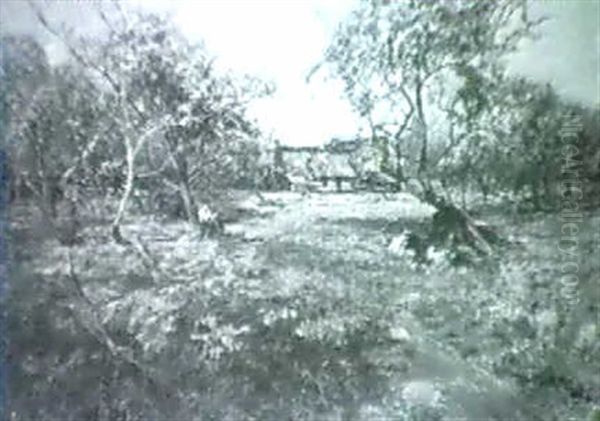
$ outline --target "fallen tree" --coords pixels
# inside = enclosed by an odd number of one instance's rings
[[[433,207],[435,211],[430,218],[416,224],[408,231],[404,231],[404,239],[400,239],[402,246],[411,252],[416,264],[427,264],[431,263],[430,251],[443,251],[452,265],[469,265],[480,259],[485,259],[494,255],[500,247],[509,243],[501,237],[496,228],[485,222],[476,219],[467,211],[432,188],[424,188],[419,192],[412,189],[411,193]]]

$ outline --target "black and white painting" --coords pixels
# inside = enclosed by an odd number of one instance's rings
[[[600,2],[593,0],[1,0],[0,5],[0,418],[12,421],[362,420],[367,421],[600,421]]]

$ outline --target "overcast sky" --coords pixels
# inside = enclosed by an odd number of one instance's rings
[[[254,105],[252,112],[267,133],[271,131],[286,144],[317,144],[325,142],[336,136],[353,137],[359,128],[356,118],[343,98],[340,85],[319,76],[306,85],[305,79],[308,72],[320,59],[339,21],[352,10],[355,0],[193,0],[189,1],[129,0],[129,3],[149,9],[171,13],[183,32],[192,40],[204,40],[208,49],[217,56],[221,66],[263,77],[276,83],[277,91],[273,98]],[[530,11],[534,15],[543,14],[551,18],[542,29],[542,38],[524,49],[511,63],[512,71],[526,75],[536,80],[552,82],[563,95],[590,105],[600,103],[599,61],[600,51],[600,0],[533,0]],[[60,49],[39,29],[24,0],[0,0],[0,27],[3,32],[32,32],[46,37],[48,51],[58,57]],[[88,2],[59,0],[43,2],[49,16],[56,22],[62,20],[82,31],[92,31],[94,27],[93,11]]]

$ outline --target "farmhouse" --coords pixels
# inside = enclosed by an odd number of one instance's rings
[[[366,178],[372,179],[372,174],[377,172],[377,159],[367,140],[359,139],[346,140],[334,139],[323,146],[297,147],[278,145],[274,152],[274,166],[290,176],[290,181],[294,184],[312,182],[319,182],[322,189],[327,189],[333,184],[338,191],[356,188]],[[393,184],[394,180],[388,180],[387,182]]]

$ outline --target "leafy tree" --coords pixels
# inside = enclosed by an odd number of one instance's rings
[[[120,225],[125,215],[131,198],[138,187],[144,189],[142,184],[173,193],[181,202],[185,217],[190,222],[197,223],[198,200],[210,203],[233,183],[236,159],[240,158],[237,145],[257,135],[257,130],[246,116],[246,107],[253,98],[270,93],[270,87],[255,79],[237,80],[231,76],[216,74],[212,60],[201,45],[190,45],[170,22],[156,15],[141,13],[119,13],[116,18],[109,18],[100,7],[99,12],[109,32],[106,40],[73,39],[53,27],[38,10],[38,19],[52,32],[64,41],[72,54],[88,75],[112,99],[110,113],[121,147],[125,171],[122,197],[113,220],[113,237],[120,242],[125,242],[120,231]]]
[[[66,199],[73,206],[77,206],[82,202],[76,197],[90,187],[87,183],[97,181],[87,176],[88,164],[93,164],[91,159],[99,143],[110,139],[110,128],[107,123],[102,93],[80,73],[78,69],[71,66],[49,67],[42,48],[33,40],[8,38],[5,45],[9,55],[4,67],[7,85],[12,87],[5,97],[8,121],[6,139],[10,152],[13,177],[13,195],[34,199],[42,213],[44,220],[52,229],[59,229],[58,222],[66,222],[70,230],[75,228],[73,216],[59,215],[59,205]],[[65,236],[60,236],[61,240],[73,241],[74,230]],[[21,57],[13,61],[10,56]],[[28,51],[38,52],[31,56]],[[78,213],[74,207],[71,212]]]
[[[6,149],[10,156],[15,156],[19,145],[14,138],[14,134],[22,123],[28,109],[30,101],[48,78],[49,68],[48,60],[44,51],[37,41],[30,37],[3,36],[0,42],[0,88],[2,113],[0,113],[2,120],[2,146]],[[11,159],[11,189],[13,196],[17,191],[16,186],[19,180],[19,172]]]
[[[520,0],[497,1],[461,1],[453,2],[419,1],[397,2],[363,1],[351,17],[340,26],[325,56],[325,61],[344,82],[348,98],[355,109],[368,120],[374,139],[382,133],[396,143],[397,160],[405,158],[414,169],[412,176],[419,181],[421,198],[449,215],[438,218],[440,224],[458,216],[462,222],[442,230],[445,238],[458,228],[461,236],[484,249],[490,249],[483,235],[466,214],[443,197],[432,181],[445,175],[437,173],[439,161],[454,149],[466,151],[482,147],[485,142],[495,138],[495,124],[488,126],[490,111],[495,109],[493,95],[505,72],[503,59],[516,49],[523,38],[531,35],[534,28],[540,21],[530,21],[527,16],[526,3]],[[442,150],[434,157],[432,153],[432,141],[438,148]]]
[[[578,174],[584,183],[593,179],[597,171],[593,169],[593,161],[599,150],[590,140],[593,132],[598,133],[597,123],[592,116],[598,112],[561,98],[550,84],[539,84],[520,77],[506,78],[494,94],[495,108],[486,113],[485,121],[496,121],[493,138],[489,137],[467,150],[456,150],[444,160],[441,171],[477,185],[485,195],[491,191],[511,193],[520,203],[521,208],[535,211],[556,209],[559,203],[560,183],[564,176],[561,172],[565,144],[561,137],[561,128],[566,122],[575,118],[580,118],[581,128],[573,145],[580,153],[576,157],[582,164]],[[582,165],[585,160],[589,165]]]

